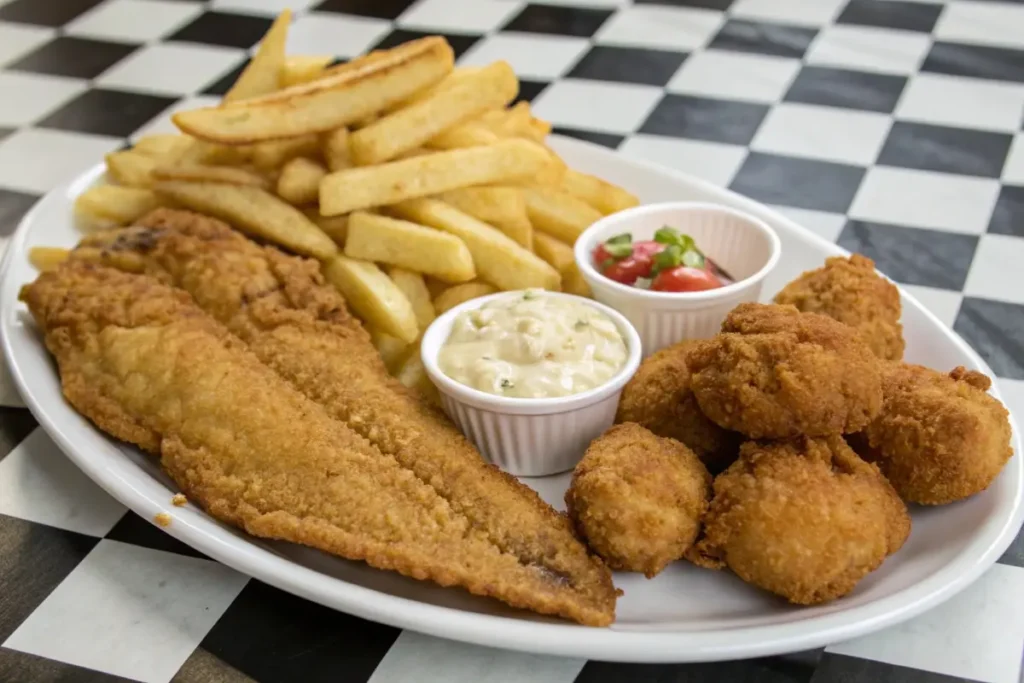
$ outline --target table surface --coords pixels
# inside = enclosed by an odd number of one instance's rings
[[[463,65],[507,59],[522,77],[521,95],[559,131],[688,172],[770,204],[829,240],[868,255],[974,346],[987,359],[1012,410],[1024,416],[1024,189],[1024,5],[1019,2],[844,0],[557,0],[549,3],[503,0],[0,0],[0,251],[22,215],[46,191],[142,133],[172,130],[167,116],[175,110],[214,103],[234,79],[276,12],[288,5],[297,13],[287,49],[345,58],[428,34],[446,34]],[[864,638],[790,656],[721,664],[638,666],[524,655],[448,642],[359,620],[285,594],[202,557],[113,501],[70,464],[27,413],[0,367],[0,440],[0,681],[330,681],[505,682],[736,681],[847,683],[873,681],[1018,683],[1024,680],[1024,541],[1020,537],[995,567],[961,596],[910,622]]]

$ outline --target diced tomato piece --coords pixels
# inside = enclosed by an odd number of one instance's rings
[[[611,265],[602,271],[602,274],[610,279],[624,284],[633,285],[639,277],[648,277],[652,269],[652,262],[650,256],[638,256],[634,255],[620,260]]]
[[[605,263],[615,258],[608,252],[603,243],[600,243],[594,250],[592,255],[594,263],[599,270],[603,267]]]
[[[653,255],[665,249],[667,245],[653,241],[642,241],[634,243],[633,250],[633,255],[636,256],[641,255],[649,257],[653,257]]]
[[[682,266],[660,272],[652,283],[651,289],[656,291],[677,292],[689,292],[711,290],[722,286],[721,281],[709,270]]]

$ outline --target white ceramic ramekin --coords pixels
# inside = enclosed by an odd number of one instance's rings
[[[595,299],[621,312],[634,326],[641,337],[644,358],[664,347],[686,339],[709,337],[717,333],[726,314],[738,304],[758,300],[763,281],[777,264],[781,250],[780,239],[769,226],[757,218],[724,206],[693,202],[671,202],[640,206],[612,214],[591,225],[577,240],[574,249],[576,263],[592,290]],[[659,292],[641,289],[616,282],[601,275],[593,265],[592,252],[598,244],[615,235],[630,233],[635,241],[651,240],[656,230],[666,225],[693,237],[701,250],[735,279],[735,283],[717,289],[698,292]]]
[[[542,476],[568,471],[575,466],[590,443],[613,424],[622,389],[635,372],[641,360],[641,343],[636,331],[624,315],[593,300],[562,293],[542,292],[537,295],[574,299],[607,315],[617,326],[627,346],[628,352],[626,363],[607,383],[588,391],[564,397],[533,399],[496,396],[464,385],[446,376],[438,366],[438,354],[449,336],[455,318],[462,313],[503,297],[522,297],[523,291],[499,293],[465,302],[440,315],[426,330],[421,343],[421,357],[428,376],[438,389],[444,410],[487,460],[504,470],[519,476]]]

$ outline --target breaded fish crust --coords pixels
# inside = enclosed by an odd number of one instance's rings
[[[289,540],[445,586],[461,586],[473,593],[497,598],[511,605],[600,625],[611,620],[611,610],[542,565],[526,563],[502,550],[431,487],[296,390],[261,362],[235,337],[196,307],[186,294],[147,277],[76,262],[44,275],[23,290],[23,297],[45,335],[45,343],[58,362],[64,393],[71,404],[106,432],[160,456],[162,466],[184,493],[215,517],[260,537]]]

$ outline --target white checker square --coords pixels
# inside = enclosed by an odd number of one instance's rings
[[[1024,85],[1020,84],[930,73],[920,73],[910,80],[902,95],[895,112],[898,119],[937,125],[1015,133],[1019,128],[1024,114]]]
[[[846,215],[779,205],[771,205],[772,208],[801,226],[808,229],[829,242],[836,242],[846,222]]]
[[[31,124],[39,120],[65,102],[71,99],[86,89],[87,83],[81,80],[47,75],[9,71],[0,71],[0,92],[3,96],[3,104],[0,108],[0,126],[17,127]]]
[[[150,92],[174,95],[190,94],[200,90],[242,62],[245,57],[245,50],[193,43],[180,43],[174,42],[151,45],[138,50],[103,73],[96,81],[98,86],[140,92]]]
[[[641,125],[664,94],[661,88],[632,84],[563,79],[549,86],[533,103],[535,114],[540,118],[548,120],[554,125],[593,131],[622,134],[634,131]]]
[[[313,12],[299,17],[290,27],[286,48],[286,54],[320,54],[351,58],[365,53],[385,36],[390,30],[390,22],[373,18]]]
[[[27,25],[8,23],[0,23],[0,66],[13,61],[23,55],[39,47],[54,38],[56,34],[55,29]]]
[[[899,74],[910,74],[916,72],[932,43],[928,35],[914,32],[854,25],[836,24],[823,29],[812,43],[806,56],[807,63],[817,65],[868,71]]]
[[[42,194],[96,164],[105,154],[118,148],[122,143],[120,138],[44,129],[21,129],[0,142],[0,185],[13,189]]]
[[[712,49],[708,49],[689,56],[666,86],[670,92],[688,94],[696,96],[734,100],[772,103],[780,101],[801,68],[801,60]]]
[[[747,147],[713,142],[639,134],[628,138],[618,149],[623,154],[669,167],[701,178],[721,187],[728,186],[746,157]]]
[[[203,10],[201,5],[163,0],[112,0],[98,5],[69,23],[65,30],[69,35],[134,43],[144,43],[168,35],[200,14]]]
[[[558,6],[592,8],[613,8],[626,6],[632,3],[634,0],[533,0],[529,4],[539,5]]]
[[[729,8],[731,15],[736,18],[794,25],[821,26],[829,24],[848,0],[739,0]]]
[[[751,143],[751,149],[770,153],[864,166],[870,165],[876,159],[891,126],[891,119],[885,114],[798,103],[782,103],[773,108],[762,123]]]
[[[171,116],[178,112],[207,107],[217,106],[222,99],[218,96],[200,96],[186,98],[177,102],[146,124],[138,129],[130,138],[134,141],[145,135],[165,133],[182,133],[171,120]]]
[[[623,8],[604,23],[595,37],[595,42],[604,45],[630,46],[653,49],[673,50],[682,52],[694,50],[705,46],[716,34],[724,22],[724,13],[705,9],[665,7],[656,5],[637,5]]]
[[[868,170],[849,211],[849,216],[854,219],[970,234],[981,234],[985,232],[1000,189],[998,180],[892,167],[877,166]]]
[[[964,287],[964,295],[1024,305],[1024,288],[1009,284],[1019,282],[1021,275],[1021,265],[1024,261],[1024,238],[1008,235],[986,234],[981,236]]]
[[[100,538],[110,531],[127,509],[86,477],[60,450],[42,428],[37,428],[0,461],[0,513],[13,517]]]
[[[933,30],[937,39],[954,42],[1013,48],[1024,48],[1024,7],[1002,2],[950,1]]]
[[[245,586],[247,578],[219,563],[103,539],[2,645],[8,648],[148,683],[167,683]]]
[[[1017,133],[1014,138],[1007,156],[1001,175],[1003,181],[1012,184],[1024,184],[1024,135]]]
[[[403,28],[454,33],[484,33],[503,26],[511,17],[519,11],[523,3],[500,0],[474,0],[468,3],[463,0],[422,0],[399,16],[397,24]]]
[[[211,9],[222,11],[233,11],[248,14],[275,17],[286,9],[291,9],[294,14],[301,12],[320,0],[212,0]]]
[[[922,615],[901,624],[864,637],[829,646],[827,652],[856,657],[988,683],[1020,683],[1021,643],[1024,636],[1024,620],[1019,619],[1024,606],[1024,569],[1012,566],[996,564],[976,582],[954,597]]]
[[[465,66],[483,66],[498,60],[506,60],[520,78],[547,80],[557,78],[569,70],[589,47],[588,41],[584,38],[513,32],[504,32],[484,38],[473,45],[459,60],[459,64]]]
[[[900,287],[912,296],[945,325],[952,328],[955,322],[963,297],[961,292],[919,285],[901,284]]]

